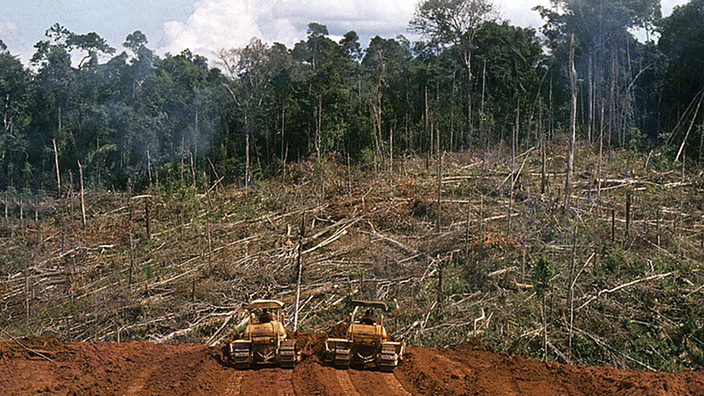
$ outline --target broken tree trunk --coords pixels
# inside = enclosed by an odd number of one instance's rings
[[[541,139],[540,143],[541,147],[541,194],[545,194],[546,190],[547,183],[546,172],[546,163],[547,159],[546,152],[546,143],[544,138],[541,132]]]
[[[698,104],[691,122],[679,149],[674,162],[677,162],[682,154],[684,148],[688,137],[694,124],[696,119],[697,119],[698,112],[702,101],[703,98],[704,100],[704,95],[702,95],[699,100]]]
[[[515,164],[517,147],[517,143],[519,124],[520,104],[520,100],[517,104],[516,113],[516,123],[512,135],[511,169],[510,173],[511,180],[510,189],[508,211],[508,217],[506,235],[506,249],[508,249],[510,243],[512,222],[511,222],[513,206],[515,182],[516,182],[516,173]]]
[[[627,241],[629,237],[630,220],[631,214],[631,193],[627,191],[626,198],[626,220],[625,237]]]
[[[128,287],[131,291],[132,282],[133,278],[134,266],[135,257],[134,250],[134,241],[132,233],[129,233],[130,255],[130,263],[128,279]]]
[[[438,312],[442,312],[443,308],[444,292],[443,294],[444,271],[444,261],[438,257],[438,273],[437,306]]]
[[[437,176],[437,207],[436,228],[435,230],[438,235],[441,230],[441,203],[442,181],[442,175],[443,161],[444,153],[438,153]]]

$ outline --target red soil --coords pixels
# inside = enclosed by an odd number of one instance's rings
[[[306,333],[297,337],[303,360],[292,370],[273,368],[239,371],[222,363],[219,349],[196,344],[169,345],[144,342],[116,343],[61,343],[53,337],[36,337],[0,342],[0,393],[10,395],[250,395],[399,395],[700,395],[704,396],[704,369],[673,374],[620,370],[608,367],[571,366],[497,353],[475,341],[445,350],[417,347],[408,347],[403,363],[391,374],[365,370],[338,370],[323,363],[319,355],[325,335]]]

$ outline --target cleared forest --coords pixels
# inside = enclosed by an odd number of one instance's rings
[[[704,359],[704,93],[704,0],[691,0],[662,19],[660,0],[550,1],[550,7],[535,7],[545,22],[539,32],[502,21],[490,0],[421,0],[408,27],[420,41],[376,36],[363,44],[355,31],[331,32],[322,23],[310,22],[306,36],[292,46],[252,39],[245,47],[220,50],[215,61],[187,50],[158,55],[140,30],[126,36],[120,52],[95,32],[76,33],[57,23],[48,28],[26,65],[0,40],[0,208],[0,388],[25,393],[207,393],[246,394],[263,381],[274,381],[280,394],[345,394],[459,394],[476,393],[701,394]],[[335,370],[319,362],[320,339],[343,320],[351,299],[385,300],[395,307],[384,324],[392,336],[409,344],[408,358],[391,376],[376,372]],[[294,372],[271,369],[234,374],[217,359],[220,345],[243,328],[245,303],[262,297],[284,301],[287,318],[298,317],[299,336],[313,340]]]
[[[653,151],[608,150],[601,158],[593,147],[578,147],[570,210],[561,207],[566,152],[564,141],[553,145],[531,148],[512,157],[508,148],[399,160],[376,167],[344,167],[333,161],[291,163],[284,176],[239,188],[215,183],[196,191],[188,181],[183,186],[155,185],[141,192],[80,191],[75,184],[65,197],[30,203],[6,201],[0,243],[0,339],[43,334],[64,341],[115,341],[196,342],[215,346],[243,324],[243,303],[256,298],[275,298],[286,302],[287,317],[292,318],[298,254],[303,267],[299,329],[325,333],[343,319],[348,298],[395,300],[399,304],[387,324],[393,336],[414,345],[446,347],[460,344],[475,337],[496,350],[563,363],[601,365],[640,370],[674,371],[701,366],[704,361],[704,272],[703,172]]]

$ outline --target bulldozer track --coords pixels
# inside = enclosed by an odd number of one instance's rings
[[[277,390],[277,394],[280,396],[295,396],[295,393],[292,382],[292,376],[293,370],[279,368],[276,378]]]
[[[402,396],[411,396],[413,395],[409,392],[402,386],[393,373],[379,373],[384,379],[389,388],[393,391],[395,395]]]
[[[350,379],[358,394],[367,395],[375,395],[380,394],[394,396],[410,396],[411,394],[397,380],[393,373],[386,373],[374,370],[349,370],[348,372]]]
[[[293,384],[293,370],[270,367],[241,371],[240,373],[241,377],[238,392],[239,395],[261,394],[281,396],[295,396]],[[229,394],[234,395],[234,393]]]
[[[344,395],[349,396],[361,396],[352,383],[349,374],[347,370],[335,370],[337,380],[340,386],[340,389]]]
[[[137,396],[141,394],[144,388],[146,380],[149,378],[153,370],[145,370],[140,373],[134,381],[129,386],[123,396]]]
[[[241,385],[243,376],[243,372],[239,371],[235,371],[232,376],[226,387],[225,392],[224,391],[225,396],[239,396],[240,394]]]

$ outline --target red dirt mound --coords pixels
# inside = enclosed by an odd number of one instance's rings
[[[325,346],[324,345],[326,338],[327,338],[325,334],[308,332],[299,332],[289,336],[296,340],[296,349],[300,352],[303,359],[304,359],[310,356],[316,355],[320,356],[324,351]]]
[[[240,371],[221,363],[219,348],[193,344],[166,345],[143,342],[119,343],[60,343],[55,337],[33,337],[0,343],[0,393],[11,395],[233,395],[264,394],[297,395],[542,395],[704,395],[704,370],[687,371],[674,374],[619,370],[608,367],[571,366],[494,352],[476,341],[445,350],[410,346],[403,362],[392,374],[368,370],[338,370],[323,363],[319,356],[326,334],[298,333],[296,337],[302,354],[302,360],[292,371],[273,367]]]

